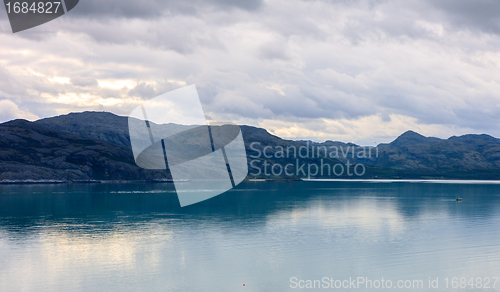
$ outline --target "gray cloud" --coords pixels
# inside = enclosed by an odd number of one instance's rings
[[[460,0],[444,0],[436,1],[428,0],[427,2],[429,5],[438,9],[443,13],[444,20],[449,22],[451,26],[455,28],[476,30],[498,34],[500,31],[500,20],[498,16],[500,15],[500,2],[495,0],[478,0],[474,1]]]
[[[147,84],[143,83],[139,83],[139,84],[129,91],[128,94],[130,96],[134,96],[142,98],[152,98],[158,95],[160,95],[159,94],[152,85]]]
[[[84,77],[78,76],[70,79],[71,84],[82,87],[94,87],[98,85],[98,83],[96,79],[91,77]]]
[[[135,18],[148,19],[160,17],[170,17],[177,14],[183,14],[194,15],[202,12],[205,10],[224,10],[239,9],[249,11],[255,11],[262,7],[264,1],[260,0],[196,0],[187,2],[185,1],[161,0],[140,1],[124,0],[104,1],[89,0],[85,1],[81,1],[71,13],[78,17],[105,18]]]
[[[305,138],[315,131],[331,134],[354,135],[365,127],[377,126],[377,137],[390,137],[409,127],[422,127],[429,135],[456,134],[471,132],[486,132],[498,136],[500,80],[498,54],[500,39],[496,34],[496,2],[480,1],[476,9],[461,1],[308,1],[296,0],[280,2],[242,1],[204,1],[98,2],[83,1],[67,15],[23,34],[7,35],[0,46],[0,89],[3,97],[13,100],[21,109],[28,109],[38,116],[80,110],[106,110],[125,115],[141,101],[188,84],[197,84],[207,115],[214,119],[285,128],[296,122],[297,136]]]

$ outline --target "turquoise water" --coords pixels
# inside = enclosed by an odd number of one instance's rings
[[[500,282],[493,288],[494,277],[500,277],[500,185],[486,184],[390,182],[245,182],[232,191],[196,205],[181,208],[170,184],[0,185],[0,291],[274,291],[316,290],[293,288],[301,280],[336,280],[362,277],[372,281],[384,279],[392,281],[393,289],[371,288],[360,284],[359,288],[345,290],[428,291],[500,291]],[[399,280],[421,280],[424,287],[395,288]],[[452,289],[453,277],[459,285],[461,276],[468,281],[474,276],[474,286]],[[484,283],[488,277],[490,289],[477,288],[476,282],[479,276]],[[428,289],[429,276],[433,280],[438,279],[438,288]],[[463,197],[463,202],[454,202],[457,196]],[[446,289],[446,276],[450,284]]]

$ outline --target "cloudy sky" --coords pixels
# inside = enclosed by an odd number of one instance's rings
[[[468,133],[486,133],[500,138],[500,0],[441,0],[371,1],[343,0],[203,0],[183,1],[83,0],[67,15],[33,29],[13,34],[4,8],[0,8],[0,121],[22,118],[30,120],[62,114],[89,110],[108,111],[125,116],[145,100],[185,85],[196,84],[210,119],[260,126],[281,137],[350,141],[367,145],[390,141],[406,130],[412,129],[425,135],[445,138]]]

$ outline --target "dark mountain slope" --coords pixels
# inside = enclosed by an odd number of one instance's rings
[[[34,122],[36,124],[55,130],[67,132],[81,137],[99,140],[126,147],[130,147],[130,143],[128,131],[128,118],[120,116],[107,112],[83,112],[81,113],[72,113],[65,115],[42,119]]]
[[[448,139],[428,138],[420,135],[414,132],[406,132],[394,141],[388,144],[381,144],[378,146],[380,155],[375,165],[380,167],[398,169],[417,169],[429,171],[446,170],[454,170],[469,171],[477,169],[500,169],[500,140],[487,135],[466,135],[458,137],[452,137]]]
[[[136,166],[129,148],[99,140],[83,137],[59,130],[55,127],[51,128],[23,120],[15,120],[0,125],[0,180],[23,180],[27,179],[44,180],[138,180],[166,179],[166,171],[147,171]]]

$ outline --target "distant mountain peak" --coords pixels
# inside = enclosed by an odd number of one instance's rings
[[[426,138],[426,137],[412,130],[409,130],[400,135],[400,137],[417,137]]]
[[[402,134],[392,142],[389,144],[392,146],[401,146],[415,144],[426,143],[434,140],[437,138],[429,138],[422,135],[414,131],[410,130],[408,130]]]

